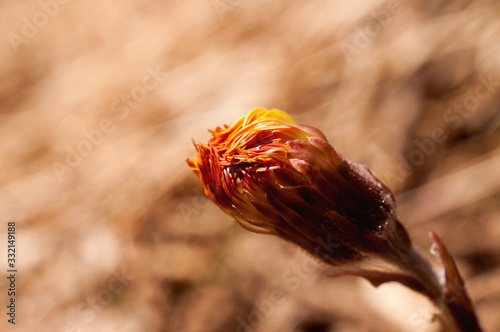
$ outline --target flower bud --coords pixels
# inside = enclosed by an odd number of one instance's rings
[[[338,154],[319,130],[311,127],[297,124],[283,111],[257,108],[232,125],[210,131],[212,136],[208,143],[195,144],[198,155],[187,161],[191,169],[199,176],[203,192],[226,213],[232,216],[245,228],[254,232],[272,234],[296,244],[317,257],[332,265],[360,260],[370,254],[384,254],[399,248],[411,247],[409,236],[397,219],[395,201],[391,191],[379,181],[367,167],[355,163]]]

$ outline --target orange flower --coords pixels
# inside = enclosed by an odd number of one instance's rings
[[[245,228],[255,232],[272,234],[296,244],[331,265],[356,262],[370,255],[376,255],[400,270],[368,270],[355,268],[336,272],[330,276],[350,275],[364,277],[376,286],[386,282],[396,281],[428,297],[441,309],[443,325],[454,331],[482,331],[452,256],[436,234],[431,234],[444,266],[444,274],[438,276],[429,263],[412,247],[408,234],[396,217],[396,203],[391,192],[364,166],[355,163],[338,154],[320,131],[314,128],[296,124],[284,111],[260,109],[255,109],[232,125],[214,129],[210,142],[196,144],[198,155],[187,161],[192,170],[199,176],[204,193],[225,212],[233,217]]]
[[[195,144],[198,155],[187,161],[190,167],[199,177],[204,193],[226,213],[234,217],[244,228],[255,232],[273,234],[295,243],[328,263],[336,265],[343,262],[361,259],[370,253],[385,253],[399,247],[409,248],[410,242],[408,235],[395,216],[395,202],[392,194],[367,168],[346,159],[337,153],[320,131],[311,127],[296,124],[292,118],[282,111],[257,108],[232,125],[214,129],[210,142]]]

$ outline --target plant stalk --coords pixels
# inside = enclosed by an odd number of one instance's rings
[[[448,262],[443,262],[444,268],[444,280],[439,281],[441,279],[436,271],[426,259],[412,247],[408,249],[400,250],[395,250],[395,255],[390,259],[392,263],[396,265],[404,271],[412,275],[422,282],[427,291],[422,293],[429,298],[440,310],[442,315],[438,317],[441,321],[445,329],[451,332],[483,332],[480,326],[471,301],[467,294],[461,277],[458,272],[451,257],[442,257],[449,253],[442,254],[442,248],[438,248],[441,258],[447,258]],[[453,272],[449,270],[447,264],[450,260],[455,268]]]

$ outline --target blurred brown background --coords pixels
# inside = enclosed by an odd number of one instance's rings
[[[401,218],[421,250],[429,253],[428,230],[439,232],[459,263],[485,329],[500,332],[500,204],[500,4],[496,1],[284,1],[278,2],[231,0],[145,1],[45,0],[39,1],[1,1],[0,104],[0,212],[1,275],[6,274],[7,221],[17,220],[18,270],[17,325],[6,323],[7,281],[0,281],[1,331],[245,331],[306,331],[439,331],[438,323],[432,323],[432,307],[426,300],[394,284],[374,289],[366,281],[350,278],[332,280],[324,277],[325,269],[299,249],[275,238],[248,233],[202,197],[197,178],[189,170],[184,160],[193,155],[192,142],[209,138],[208,129],[234,121],[255,107],[278,108],[290,113],[297,121],[320,128],[339,151],[355,161],[368,165],[397,195]]]

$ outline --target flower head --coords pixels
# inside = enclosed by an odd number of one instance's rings
[[[230,126],[219,127],[212,131],[212,137],[209,142],[196,144],[198,155],[187,161],[190,167],[199,177],[204,193],[226,213],[232,216],[245,228],[255,232],[273,234],[295,243],[314,255],[334,265],[349,261],[359,260],[371,253],[385,253],[397,247],[410,247],[410,239],[395,215],[395,202],[392,193],[364,166],[355,163],[338,154],[320,131],[312,127],[296,124],[292,118],[282,111],[257,108]]]

